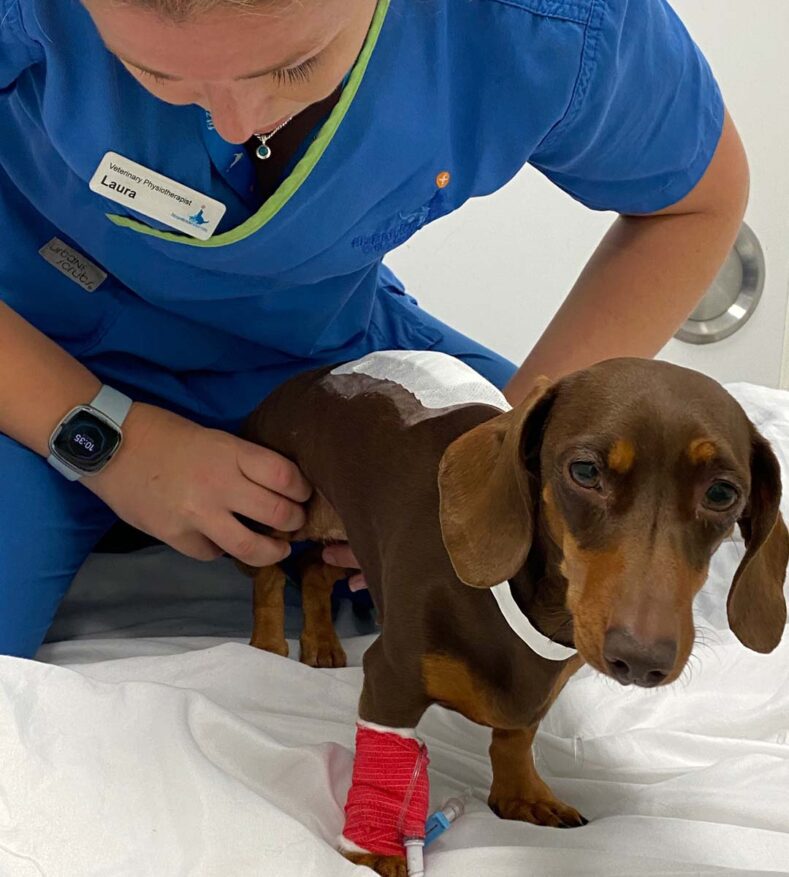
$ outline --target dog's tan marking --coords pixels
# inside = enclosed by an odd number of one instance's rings
[[[556,507],[551,486],[547,483],[542,492],[542,505],[549,532],[556,545],[561,548],[564,542],[564,536],[566,529],[566,525],[563,517]],[[563,569],[562,574],[567,576]]]
[[[632,442],[626,439],[620,438],[613,445],[609,451],[608,456],[608,467],[619,474],[625,474],[630,471],[633,465],[635,457],[635,448]]]
[[[499,708],[487,690],[487,685],[462,661],[445,654],[429,654],[422,657],[422,674],[426,692],[430,698],[441,705],[455,710],[475,722],[492,727],[506,723]]]
[[[674,681],[681,673],[692,651],[695,639],[695,628],[693,622],[692,607],[694,598],[706,582],[709,568],[708,563],[701,569],[695,569],[682,562],[674,556],[670,558],[675,562],[675,580],[677,584],[674,602],[673,613],[676,625],[677,653],[673,672],[669,674],[664,684],[668,684]]]
[[[625,557],[618,546],[597,552],[582,549],[571,534],[563,517],[555,504],[550,484],[542,490],[543,510],[550,535],[563,554],[558,568],[568,582],[566,604],[573,615],[575,645],[584,658],[601,670],[603,641],[614,602],[617,582],[625,567]]]
[[[569,680],[585,662],[581,656],[577,655],[565,663],[550,692],[547,700],[543,707],[543,711],[546,713],[558,697],[564,687]]]
[[[301,649],[300,658],[301,662],[313,667],[345,667],[347,662],[345,652],[336,634],[331,614],[331,595],[335,583],[345,575],[344,569],[325,564],[319,555],[310,559],[301,570],[301,586],[303,617],[303,626],[300,642]]]
[[[582,656],[599,669],[604,668],[602,653],[604,640],[615,601],[617,587],[625,567],[625,558],[619,546],[596,552],[582,549],[566,529],[562,545],[568,582],[567,597],[567,606],[573,614],[575,644]]]
[[[711,461],[717,454],[717,448],[714,442],[708,438],[697,438],[692,441],[688,447],[687,453],[690,460],[694,465],[699,465]]]
[[[627,546],[617,545],[603,551],[589,551],[581,549],[569,533],[565,532],[563,548],[568,581],[567,604],[573,614],[575,644],[582,656],[599,671],[606,672],[603,650],[606,633],[611,626],[627,628],[637,634],[647,627],[643,634],[645,641],[654,638],[661,625],[670,625],[662,634],[666,637],[677,636],[676,670],[667,677],[666,684],[674,680],[681,671],[692,649],[694,638],[691,607],[693,598],[706,580],[707,569],[697,570],[680,561],[666,546],[653,560],[654,568],[663,570],[678,585],[670,603],[665,603],[663,616],[641,614],[646,603],[655,608],[660,604],[656,593],[640,593],[639,589],[657,586],[660,581],[648,577],[646,582],[633,582],[628,577]],[[636,563],[637,568],[646,568],[644,564]]]
[[[559,800],[541,778],[534,765],[532,747],[537,725],[525,729],[511,730],[494,729],[490,749],[490,755],[493,771],[493,781],[488,801],[492,810],[502,818],[524,821],[539,825],[558,827],[574,827],[583,825],[586,821],[577,810]]]
[[[359,853],[343,852],[344,857],[356,865],[369,868],[382,877],[407,877],[407,866],[405,858],[397,856],[388,856],[369,853]]]
[[[254,621],[253,632],[250,644],[254,647],[286,657],[288,653],[288,645],[284,635],[284,594],[286,575],[277,565],[259,569],[254,576]]]
[[[306,521],[303,527],[297,531],[291,532],[272,530],[271,537],[289,542],[313,541],[326,542],[343,542],[348,541],[345,528],[337,513],[323,494],[316,489],[305,507]]]

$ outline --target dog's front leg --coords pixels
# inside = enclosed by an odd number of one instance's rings
[[[524,821],[539,825],[565,828],[583,826],[587,821],[577,810],[559,800],[539,775],[534,764],[532,748],[537,726],[525,729],[513,730],[494,729],[490,751],[493,773],[493,782],[488,801],[490,807],[500,818]]]
[[[388,661],[382,637],[370,647],[364,657],[365,679],[360,705],[360,717],[353,777],[346,807],[346,822],[340,846],[343,853],[350,861],[370,868],[383,877],[407,877],[405,839],[423,837],[429,802],[428,759],[426,748],[414,730],[428,705],[417,668]]]

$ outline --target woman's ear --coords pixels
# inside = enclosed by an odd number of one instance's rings
[[[439,467],[440,521],[444,544],[458,578],[471,587],[490,588],[514,576],[524,563],[531,547],[536,497],[534,477],[528,470],[524,450],[525,446],[539,449],[542,434],[555,394],[547,379],[541,379],[526,399],[512,410],[494,417],[460,436],[445,451]]]
[[[754,651],[765,653],[772,651],[780,642],[786,624],[787,612],[783,588],[789,554],[789,534],[780,512],[781,486],[780,466],[768,442],[754,430],[752,442],[751,469],[751,489],[747,507],[739,523],[746,545],[746,552],[734,576],[728,598],[727,608],[730,627],[740,641]]]

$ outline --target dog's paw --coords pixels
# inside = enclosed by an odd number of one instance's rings
[[[336,634],[332,630],[331,634],[327,634],[317,637],[302,634],[300,642],[301,646],[300,661],[309,666],[319,668],[339,668],[347,666],[347,656]]]
[[[288,642],[283,638],[273,638],[257,635],[253,635],[250,645],[261,650],[267,651],[287,658],[289,652]]]
[[[346,852],[342,854],[350,861],[355,864],[369,868],[383,877],[407,877],[407,867],[405,858],[397,856],[391,856],[379,855],[372,853],[356,853]]]
[[[542,826],[565,828],[573,828],[585,825],[589,822],[575,809],[556,798],[551,797],[532,800],[516,799],[507,799],[495,800],[491,797],[488,803],[494,813],[503,819],[515,820],[527,822]]]

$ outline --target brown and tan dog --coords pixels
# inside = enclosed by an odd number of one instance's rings
[[[568,679],[584,662],[625,684],[666,685],[679,678],[694,645],[692,601],[706,579],[711,555],[738,523],[747,547],[728,594],[728,616],[733,633],[750,649],[768,653],[780,642],[787,616],[782,586],[789,554],[789,537],[779,511],[781,488],[778,460],[735,400],[716,383],[698,373],[660,362],[626,359],[608,361],[540,388],[507,413],[481,403],[429,409],[401,385],[362,374],[333,374],[329,367],[298,376],[271,395],[248,421],[244,436],[294,459],[315,488],[305,529],[289,538],[349,539],[364,570],[382,621],[382,633],[365,655],[360,715],[364,720],[392,728],[415,727],[430,704],[440,704],[493,729],[491,807],[500,817],[553,826],[573,827],[586,822],[574,808],[557,799],[535,771],[531,748],[538,724]],[[508,579],[519,610],[549,639],[577,649],[577,655],[561,662],[540,657],[513,633],[488,589]],[[349,855],[385,875],[405,875],[405,863],[398,858]],[[310,586],[313,604],[329,605],[329,574],[322,589]],[[273,619],[262,604],[255,617],[258,631]],[[257,579],[275,580],[265,569]]]

